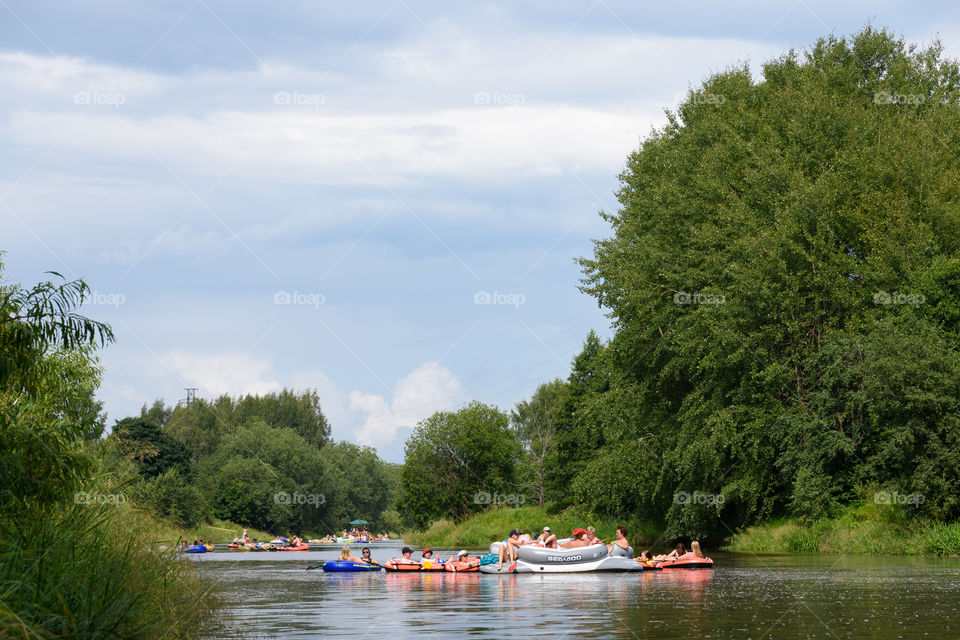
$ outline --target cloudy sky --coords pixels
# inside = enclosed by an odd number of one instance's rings
[[[404,441],[417,421],[436,410],[455,408],[475,398],[507,409],[543,382],[566,373],[589,328],[609,336],[608,322],[593,300],[579,293],[576,257],[590,254],[591,240],[609,234],[597,211],[615,209],[616,177],[626,157],[691,87],[711,73],[747,61],[755,73],[763,61],[829,33],[850,34],[871,21],[924,44],[939,34],[951,55],[959,55],[960,9],[948,3],[831,1],[638,3],[625,1],[461,3],[402,0],[362,3],[102,0],[88,3],[0,0],[0,183],[5,279],[31,286],[49,270],[86,279],[96,294],[84,313],[112,324],[118,340],[101,354],[106,371],[100,394],[113,422],[159,396],[173,404],[192,386],[204,397],[272,391],[287,387],[317,389],[337,438],[373,445],[386,460],[402,461]]]

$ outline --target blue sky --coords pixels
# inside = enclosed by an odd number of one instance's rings
[[[616,178],[627,156],[688,90],[711,73],[747,61],[756,74],[760,63],[832,31],[848,35],[870,21],[925,44],[938,34],[953,57],[959,54],[960,8],[940,3],[846,2],[576,2],[472,3],[421,2],[256,4],[212,1],[60,3],[0,1],[0,123],[5,143],[0,151],[0,208],[7,279],[31,285],[48,269],[86,279],[96,294],[84,313],[113,324],[118,340],[101,354],[106,373],[100,393],[113,422],[160,396],[173,403],[191,386],[203,397],[310,387],[318,390],[336,437],[369,444],[388,460],[402,461],[404,441],[417,421],[439,409],[453,409],[475,398],[508,409],[546,380],[565,375],[588,330],[609,336],[608,321],[593,300],[579,293],[576,258],[591,253],[591,239],[609,234],[597,211],[615,209]]]

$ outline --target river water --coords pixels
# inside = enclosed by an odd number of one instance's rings
[[[228,604],[234,631],[248,638],[421,638],[426,634],[435,637],[510,638],[553,637],[588,638],[694,638],[815,639],[960,638],[960,562],[956,559],[906,558],[794,554],[790,555],[715,554],[713,570],[648,571],[638,574],[505,575],[428,573],[326,573],[305,568],[336,558],[337,549],[290,553],[253,553],[217,552],[193,557],[202,575],[217,584]],[[373,556],[381,562],[399,555],[399,547],[374,547]]]

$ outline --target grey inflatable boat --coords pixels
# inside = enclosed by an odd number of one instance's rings
[[[530,545],[519,547],[517,551],[518,559],[514,564],[507,567],[507,563],[498,571],[495,564],[480,566],[479,571],[486,573],[555,573],[606,571],[641,571],[654,569],[637,562],[631,558],[610,556],[604,543],[572,549],[553,549]],[[501,542],[494,542],[490,548],[491,553],[497,553]]]

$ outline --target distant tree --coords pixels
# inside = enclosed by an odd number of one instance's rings
[[[153,477],[161,474],[170,469],[185,471],[190,469],[190,455],[184,444],[166,432],[155,421],[145,418],[126,418],[117,422],[113,428],[112,435],[118,442],[123,452],[135,460],[140,474],[147,477]]]
[[[525,491],[530,491],[535,497],[538,505],[543,506],[545,502],[547,483],[555,470],[548,460],[555,456],[557,431],[563,409],[563,405],[568,392],[568,385],[558,378],[548,383],[541,384],[530,399],[518,402],[511,414],[511,422],[517,433],[525,453],[519,461],[518,472],[521,488]]]
[[[140,417],[151,420],[163,428],[167,424],[174,411],[173,407],[166,406],[163,400],[158,397],[149,408],[145,402],[141,409]]]
[[[455,412],[438,412],[419,423],[406,444],[405,462],[402,470],[398,510],[407,523],[422,527],[432,519],[451,515],[458,517],[488,508],[492,494],[511,494],[516,491],[516,465],[522,450],[517,433],[509,427],[509,417],[494,407],[474,402]]]

